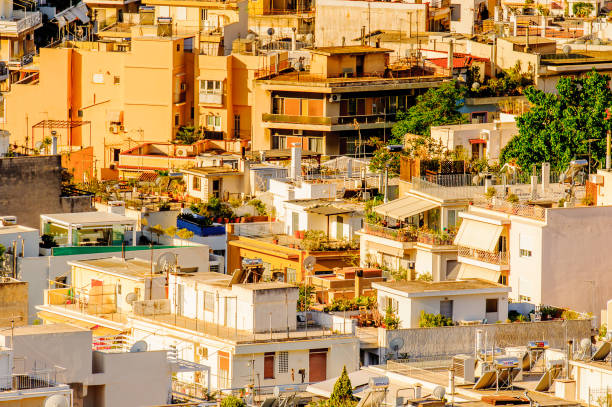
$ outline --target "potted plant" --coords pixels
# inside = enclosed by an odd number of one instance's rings
[[[279,240],[277,235],[273,235],[272,238],[272,243],[276,245],[278,244]]]

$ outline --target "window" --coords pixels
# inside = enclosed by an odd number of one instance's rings
[[[207,20],[207,9],[200,9],[201,19],[203,21]]]
[[[309,150],[315,152],[319,153],[323,153],[323,138],[319,138],[309,137],[308,140],[308,146]]]
[[[220,116],[208,115],[207,118],[207,127],[211,128],[218,129],[220,130],[221,124],[221,118]]]
[[[496,298],[492,298],[494,299],[486,299],[486,313],[494,313],[498,312],[498,299]]]
[[[534,245],[533,240],[533,236],[523,233],[519,233],[519,257],[532,257],[532,252]]]
[[[272,139],[272,148],[275,149],[285,149],[286,147],[286,136],[284,136],[274,135]]]
[[[288,371],[288,353],[287,351],[277,352],[278,362],[278,373],[287,373]]]
[[[192,189],[198,191],[201,189],[201,181],[200,177],[196,176],[193,176]]]
[[[275,114],[284,114],[284,99],[279,97],[274,97],[272,101],[272,113]]]
[[[210,292],[204,292],[204,310],[213,312],[214,310],[214,306],[215,298],[214,293]]]
[[[120,153],[120,149],[113,149],[113,160],[114,162],[118,162],[119,161]]]
[[[65,276],[59,276],[61,277],[56,277],[54,281],[55,281],[55,288],[65,288],[67,285],[67,277]]]
[[[200,83],[200,93],[203,94],[221,94],[222,92],[222,85],[221,81],[207,80],[201,80]]]
[[[498,280],[498,283],[504,285],[508,285],[507,280],[507,275],[501,274]]]
[[[449,209],[447,212],[448,217],[447,223],[447,227],[450,228],[460,225],[461,219],[458,214],[464,211],[461,210],[453,209]]]
[[[441,301],[440,302],[440,315],[441,315],[447,318],[451,318],[452,320],[453,314],[453,300],[443,300]]]
[[[239,138],[240,134],[240,116],[239,114],[235,114],[234,117],[234,134],[235,138]]]
[[[174,118],[174,125],[177,126],[179,125],[180,119],[180,115],[178,114],[176,114]]]
[[[453,21],[457,22],[461,20],[461,5],[459,4],[451,4],[450,7],[451,14],[450,18],[452,22]]]
[[[296,282],[296,269],[290,268],[286,268],[287,281],[285,282],[292,284]]]
[[[274,379],[274,365],[275,353],[273,352],[266,352],[264,356],[264,379]]]
[[[176,47],[176,51],[179,52],[181,48],[179,43],[178,45],[177,43]]]
[[[114,83],[115,85],[120,84],[120,77],[118,76],[114,76]]]
[[[122,294],[122,288],[121,284],[117,284],[117,294],[120,295]]]

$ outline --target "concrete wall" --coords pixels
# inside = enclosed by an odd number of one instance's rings
[[[572,378],[576,381],[576,399],[586,405],[604,405],[610,402],[604,400],[609,400],[612,389],[612,374],[608,366],[600,365],[575,360],[577,361],[571,361]]]
[[[94,383],[104,385],[104,406],[127,407],[162,405],[169,403],[169,396],[171,380],[166,351],[160,351],[108,353],[93,351]]]
[[[17,226],[6,226],[4,227],[0,226],[0,245],[4,246],[7,250],[12,247],[13,241],[17,242],[17,255],[23,255],[26,257],[37,256],[39,255],[39,233],[36,229]],[[23,239],[24,253],[22,253],[21,245],[22,245],[21,239]]]
[[[60,213],[72,209],[76,212],[81,212],[92,208],[83,208],[82,199],[64,202],[60,196],[61,192],[61,156],[41,156],[0,158],[0,204],[0,214],[16,216],[19,224],[35,228],[39,228],[40,222],[39,215],[45,213]]]
[[[509,230],[509,250],[511,269],[509,276],[508,284],[513,288],[509,298],[517,302],[528,301],[538,305],[543,303],[543,254],[542,250],[543,236],[543,229],[538,225],[531,222],[522,222],[518,219],[513,221]],[[529,246],[533,246],[531,257],[521,256],[520,249],[522,245],[527,251]],[[562,272],[560,269],[554,272]]]
[[[567,340],[573,339],[575,344],[585,337],[590,337],[591,327],[591,320],[571,320],[567,321],[554,321],[526,323],[512,323],[492,324],[473,326],[460,326],[433,328],[404,329],[391,331],[379,329],[379,346],[387,348],[392,339],[398,336],[404,338],[404,346],[398,352],[418,356],[466,353],[474,352],[475,335],[477,330],[483,330],[486,334],[488,347],[494,346],[498,347],[525,346],[528,341],[545,339],[549,341],[551,347],[563,349]],[[567,339],[565,334],[567,325]]]
[[[0,282],[0,327],[11,327],[13,319],[15,326],[18,326],[27,324],[28,318],[28,283],[13,280],[6,282]]]

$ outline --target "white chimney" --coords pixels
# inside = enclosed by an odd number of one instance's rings
[[[542,195],[545,195],[545,191],[548,190],[549,186],[550,176],[550,164],[545,162],[546,163],[542,163]]]
[[[296,180],[301,174],[301,170],[302,152],[300,146],[292,146],[291,151],[291,160],[290,175],[291,179]],[[298,144],[300,143],[295,143]]]
[[[56,155],[58,154],[57,137],[55,136],[52,137],[51,153],[52,155]]]
[[[500,7],[498,6],[497,5],[494,9],[494,20],[495,22],[499,22],[500,20]]]

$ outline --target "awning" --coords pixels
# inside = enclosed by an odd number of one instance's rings
[[[469,139],[469,143],[472,144],[485,144],[488,142],[484,139]]]
[[[477,279],[498,283],[501,273],[500,271],[495,271],[465,263],[462,263],[460,267],[458,275],[457,280],[473,279]]]
[[[306,209],[305,212],[323,215],[327,216],[345,214],[354,212],[349,209],[340,208],[330,205],[320,206]]]
[[[123,121],[123,111],[117,110],[111,110],[107,112],[107,119],[109,122],[118,123],[122,123]]]
[[[397,199],[393,201],[378,206],[374,208],[375,212],[383,216],[387,216],[396,219],[402,220],[409,217],[440,206],[439,204],[433,203],[424,199],[421,199],[411,196]]]
[[[464,218],[454,241],[454,245],[464,246],[469,248],[481,250],[489,252],[494,252],[496,246],[503,229],[503,226],[490,224],[469,219]]]

